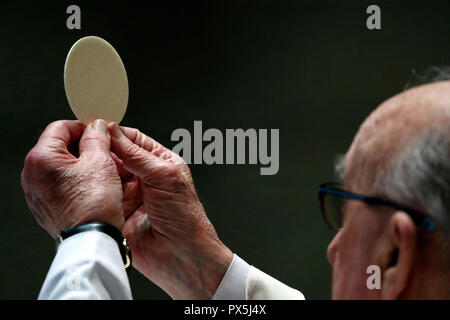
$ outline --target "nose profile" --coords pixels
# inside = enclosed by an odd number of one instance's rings
[[[339,231],[330,243],[327,250],[327,257],[330,264],[332,265],[334,264],[335,256],[336,256],[338,240],[341,233],[340,231]]]

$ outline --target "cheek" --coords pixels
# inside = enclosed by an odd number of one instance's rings
[[[365,228],[355,221],[355,223],[348,223],[340,236],[337,246],[336,255],[333,267],[333,299],[362,299],[367,298],[368,290],[366,285],[367,277],[369,276],[366,272],[368,264],[370,265],[373,243],[372,241],[374,233],[371,227]]]

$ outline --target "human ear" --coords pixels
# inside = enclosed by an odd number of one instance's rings
[[[389,256],[386,260],[387,262],[383,269],[383,281],[381,291],[381,297],[384,299],[398,299],[408,286],[408,281],[413,269],[414,261],[416,253],[417,239],[417,228],[409,215],[401,211],[397,211],[392,216],[389,222],[390,246],[388,251]]]

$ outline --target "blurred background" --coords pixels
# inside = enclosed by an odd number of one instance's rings
[[[0,190],[1,215],[0,230],[0,299],[36,299],[55,252],[54,241],[37,224],[27,207],[20,184],[20,175],[25,157],[45,127],[56,119],[75,119],[65,97],[63,81],[64,62],[69,49],[76,40],[86,35],[97,35],[111,43],[121,56],[128,74],[130,93],[128,109],[122,124],[138,128],[171,149],[177,143],[170,141],[172,130],[184,127],[193,133],[193,120],[201,120],[204,128],[280,129],[280,169],[276,176],[259,175],[260,165],[190,165],[198,193],[222,241],[249,263],[302,292],[308,299],[329,299],[331,294],[331,268],[326,259],[326,248],[333,236],[322,220],[317,201],[317,188],[320,183],[335,179],[333,165],[336,155],[346,151],[361,122],[382,101],[403,90],[414,69],[420,71],[431,65],[449,64],[450,40],[450,5],[448,1],[429,1],[418,4],[408,1],[291,1],[275,0],[193,1],[122,1],[121,5],[105,2],[38,2],[34,5],[3,1],[0,7],[0,145],[1,149]],[[169,299],[166,294],[133,269],[129,278],[136,299]],[[381,30],[368,30],[366,8],[373,3],[381,7]],[[72,3],[81,7],[81,30],[68,30],[66,9]]]

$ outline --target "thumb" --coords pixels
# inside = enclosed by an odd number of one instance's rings
[[[97,119],[86,127],[80,140],[79,146],[79,150],[80,156],[92,156],[97,153],[108,154],[108,157],[111,157],[110,152],[110,147],[111,143],[107,128],[107,123],[103,120]]]

